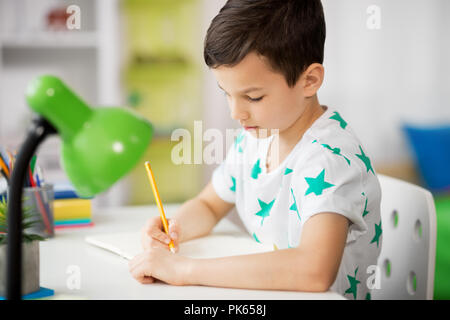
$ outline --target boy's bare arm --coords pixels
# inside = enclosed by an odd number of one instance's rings
[[[228,257],[212,259],[191,260],[191,264],[186,275],[186,284],[251,289],[261,289],[306,291],[310,292],[317,291],[326,291],[333,283],[337,274],[345,246],[348,228],[348,219],[342,215],[326,212],[311,217],[306,223],[302,232],[301,244],[296,248],[285,249],[264,253]]]
[[[226,202],[219,197],[214,190],[211,182],[210,181],[205,188],[194,198],[189,200],[182,204],[175,214],[174,217],[180,229],[179,242],[182,242],[209,234],[214,227],[234,206],[234,204]]]

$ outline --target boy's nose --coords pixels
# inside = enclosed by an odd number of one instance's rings
[[[241,106],[233,102],[230,102],[231,118],[235,120],[242,121],[244,121],[248,119],[249,117],[249,113]]]

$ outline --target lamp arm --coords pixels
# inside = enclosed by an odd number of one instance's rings
[[[39,116],[33,119],[32,125],[27,134],[27,136],[18,153],[11,177],[9,186],[8,203],[8,208],[7,251],[7,287],[6,298],[9,300],[20,300],[22,288],[22,228],[21,224],[22,218],[22,202],[23,186],[29,164],[38,147],[44,140],[49,135],[57,133],[56,129],[46,120]]]

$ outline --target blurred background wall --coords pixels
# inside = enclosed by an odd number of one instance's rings
[[[418,181],[413,165],[411,149],[401,129],[402,123],[425,124],[450,123],[450,95],[449,80],[450,62],[448,58],[450,51],[450,21],[447,17],[450,12],[450,2],[443,0],[424,1],[420,0],[372,1],[365,0],[359,1],[345,0],[341,1],[323,1],[327,24],[327,37],[325,55],[326,80],[320,94],[321,102],[340,108],[372,156],[377,171],[402,177],[407,180]],[[369,28],[371,19],[374,15],[370,9],[373,4],[379,8],[380,25],[378,30]]]
[[[174,165],[170,160],[171,150],[179,141],[171,141],[170,136],[175,128],[185,128],[193,134],[193,121],[203,119],[203,132],[209,128],[239,128],[238,124],[231,120],[225,98],[218,89],[215,79],[203,62],[203,40],[209,24],[226,0],[40,0],[0,0],[0,144],[16,149],[22,139],[31,115],[24,101],[24,94],[27,83],[41,73],[52,73],[61,77],[92,106],[118,105],[133,109],[150,120],[155,126],[155,139],[144,158],[153,161],[163,200],[167,202],[181,202],[197,194],[208,181],[216,164]],[[450,2],[446,0],[375,0],[323,0],[327,29],[324,66],[326,73],[325,82],[319,93],[319,102],[337,108],[356,132],[368,152],[377,171],[420,184],[424,183],[415,160],[413,151],[402,128],[405,123],[424,125],[448,124],[450,120],[449,60],[450,52]],[[153,202],[143,169],[139,165],[128,177],[95,200],[98,205],[144,204]],[[59,139],[54,138],[47,140],[38,155],[49,180],[59,181],[66,178],[59,165]],[[68,30],[64,24],[64,10],[73,3],[80,8],[80,29]]]

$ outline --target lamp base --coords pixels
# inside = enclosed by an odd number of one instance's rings
[[[39,287],[39,290],[36,291],[23,296],[22,297],[23,300],[32,300],[37,299],[46,298],[50,297],[54,295],[54,290],[47,288],[43,287]],[[0,295],[0,300],[5,300],[5,297],[1,296]]]
[[[33,242],[22,243],[22,294],[25,295],[39,290],[40,286],[40,270],[39,241],[31,241]],[[6,277],[7,245],[0,245],[0,296],[6,296]]]

